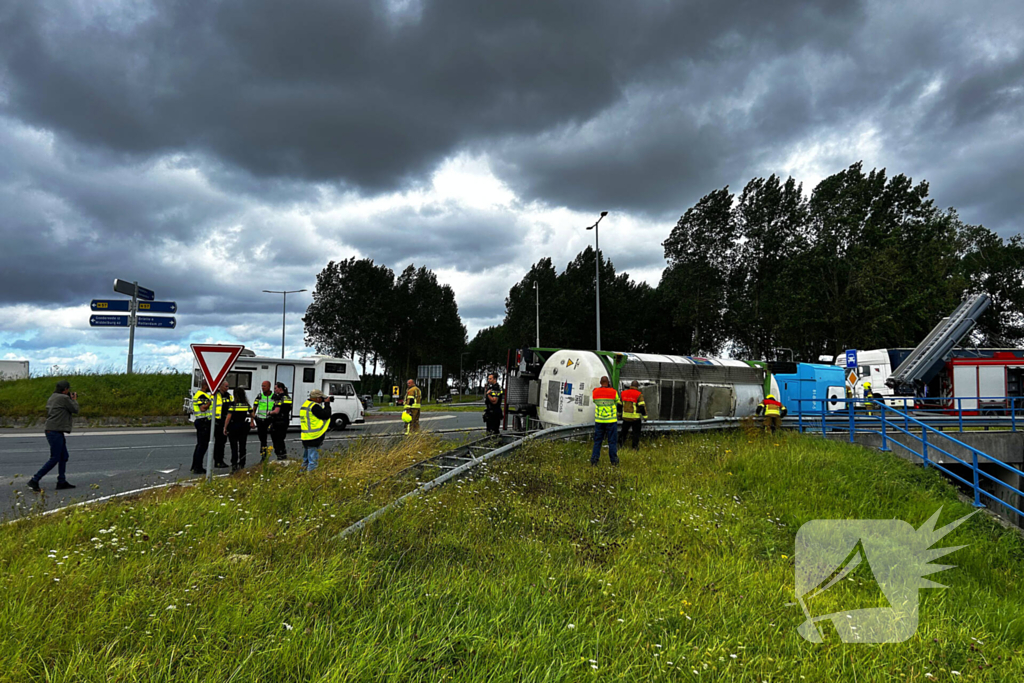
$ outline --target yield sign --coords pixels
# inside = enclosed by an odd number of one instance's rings
[[[218,386],[244,348],[242,345],[190,344],[192,351],[211,390],[216,391]]]

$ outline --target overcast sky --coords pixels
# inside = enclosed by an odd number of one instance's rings
[[[792,175],[809,190],[820,179],[856,161],[930,182],[936,203],[1008,236],[1020,231],[1024,209],[1024,2],[680,1],[308,0],[0,0],[0,358],[29,358],[36,373],[47,368],[122,368],[128,331],[89,329],[89,299],[112,296],[112,278],[134,279],[179,304],[178,329],[138,332],[136,367],[189,367],[189,341],[236,341],[269,354],[280,353],[280,298],[260,290],[311,288],[328,260],[365,256],[399,270],[410,262],[431,268],[454,289],[469,333],[501,321],[507,291],[539,257],[550,256],[560,269],[593,239],[584,229],[604,209],[602,248],[619,269],[655,284],[664,265],[661,244],[680,215],[702,195],[729,183],[735,191],[755,175]],[[310,297],[289,297],[289,354],[303,353],[301,316]]]

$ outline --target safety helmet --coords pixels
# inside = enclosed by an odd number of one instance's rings
[[[775,398],[776,397],[772,394],[768,394],[765,398],[774,400]]]
[[[869,387],[871,386],[871,382],[867,381],[864,382],[864,387]]]
[[[412,420],[412,415],[407,411],[403,411],[402,414],[402,418],[403,422],[410,423]]]

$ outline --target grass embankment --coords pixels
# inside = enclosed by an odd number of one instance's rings
[[[881,453],[793,434],[767,440],[735,433],[656,441],[625,455],[620,469],[588,467],[588,443],[540,444],[410,503],[357,537],[336,541],[337,533],[383,501],[361,498],[366,483],[440,447],[423,436],[396,451],[360,444],[302,479],[291,466],[217,480],[212,485],[68,512],[0,529],[0,565],[5,599],[0,607],[0,680],[102,681],[593,680],[599,679],[825,681],[1021,680],[1024,675],[1021,575],[1024,545],[1019,535],[978,514],[938,544],[967,546],[945,560],[958,567],[933,577],[950,589],[922,591],[919,630],[905,644],[845,645],[826,630],[826,644],[808,644],[796,632],[804,616],[794,602],[793,538],[802,523],[819,518],[903,519],[917,526],[943,505],[942,524],[972,511],[939,475]],[[877,594],[856,582],[851,597],[877,600]]]
[[[46,418],[45,405],[58,380],[67,379],[79,396],[80,418],[167,416],[181,415],[182,400],[190,393],[190,375],[183,373],[170,374],[86,374],[35,378],[0,382],[0,417],[17,418]]]

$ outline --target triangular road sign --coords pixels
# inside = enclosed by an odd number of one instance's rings
[[[191,344],[191,349],[211,390],[216,391],[218,386],[242,351],[245,347],[240,345],[206,344]]]

